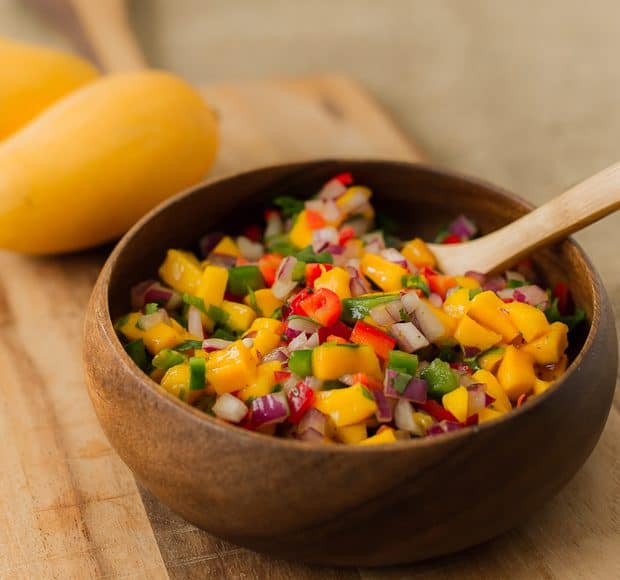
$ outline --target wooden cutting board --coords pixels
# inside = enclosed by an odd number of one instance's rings
[[[620,406],[617,400],[602,439],[587,464],[560,495],[523,527],[485,545],[462,554],[414,566],[369,570],[320,569],[279,561],[237,547],[210,536],[180,519],[136,484],[130,472],[109,446],[96,420],[83,381],[80,354],[83,313],[92,286],[109,248],[58,258],[28,258],[0,252],[0,468],[0,578],[240,578],[299,579],[445,577],[484,578],[620,578],[618,517]],[[221,121],[221,150],[213,177],[265,164],[320,157],[380,157],[421,161],[422,153],[359,86],[342,76],[207,86],[203,94],[216,109]],[[458,493],[458,477],[441,493]]]

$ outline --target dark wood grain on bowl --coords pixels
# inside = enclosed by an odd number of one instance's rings
[[[545,394],[498,421],[445,436],[370,448],[308,444],[266,437],[223,424],[174,399],[137,369],[123,351],[110,320],[128,309],[128,290],[135,282],[153,275],[168,247],[193,247],[201,235],[211,229],[229,230],[257,217],[256,213],[275,192],[306,196],[335,173],[351,170],[358,182],[367,184],[375,191],[375,204],[397,218],[406,232],[432,232],[457,213],[466,212],[488,232],[525,213],[529,206],[522,201],[487,184],[416,165],[395,162],[323,161],[266,168],[228,178],[186,193],[160,206],[137,224],[118,245],[103,270],[94,291],[86,320],[84,355],[91,398],[100,421],[113,446],[145,487],[186,519],[223,538],[251,548],[283,557],[325,564],[370,566],[415,561],[460,550],[491,538],[522,522],[565,484],[585,461],[599,438],[611,404],[617,368],[616,336],[609,302],[595,271],[580,249],[570,240],[535,255],[536,265],[549,283],[569,279],[578,304],[586,311],[590,325],[581,349],[564,378]]]

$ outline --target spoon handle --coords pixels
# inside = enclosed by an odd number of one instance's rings
[[[620,208],[620,163],[617,163],[579,183],[560,195],[517,220],[479,240],[479,247],[476,248],[478,268],[487,272],[501,270],[538,248],[560,240]],[[472,244],[478,244],[476,240]]]

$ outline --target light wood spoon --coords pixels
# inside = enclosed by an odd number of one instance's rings
[[[503,270],[535,250],[558,241],[620,208],[620,163],[617,163],[579,183],[560,195],[517,220],[498,230],[475,240],[460,244],[428,244],[436,258],[440,269],[445,273],[451,275],[460,275],[469,270],[487,273]]]

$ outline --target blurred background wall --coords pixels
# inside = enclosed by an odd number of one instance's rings
[[[437,164],[489,179],[539,203],[572,183],[620,159],[620,68],[614,63],[620,51],[620,2],[611,0],[436,0],[146,0],[131,0],[131,20],[150,63],[179,73],[197,83],[344,71],[358,79],[378,98]],[[20,0],[0,0],[0,34],[21,39],[68,47],[65,39]],[[616,215],[578,236],[584,243],[618,229],[620,219]],[[615,260],[615,248],[606,253],[597,247],[596,262],[604,273],[606,260]],[[608,284],[620,287],[620,281],[607,280]]]

